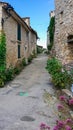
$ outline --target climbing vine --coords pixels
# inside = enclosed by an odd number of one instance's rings
[[[2,31],[0,35],[0,72],[1,70],[1,69],[6,67],[6,38],[4,32]]]
[[[49,32],[49,37],[50,43],[47,47],[48,49],[48,51],[50,51],[53,45],[54,41],[54,37],[55,25],[55,17],[52,17],[50,20],[50,24],[49,24],[47,32],[48,30]]]
[[[1,88],[4,84],[5,79],[6,80],[5,72],[6,68],[6,38],[4,32],[2,32],[4,31],[0,32],[0,86]]]

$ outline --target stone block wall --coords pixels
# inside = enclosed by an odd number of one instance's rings
[[[28,51],[28,41],[26,39],[26,32],[25,28],[21,25],[21,41],[20,43],[17,39],[17,26],[18,22],[21,23],[18,21],[16,21],[12,16],[8,18],[4,23],[3,28],[6,35],[6,59],[7,67],[11,66],[9,65],[15,66],[19,59],[19,61],[23,60],[21,59],[25,57],[26,59],[28,57],[28,53],[27,55]],[[3,17],[7,17],[7,15],[6,10],[5,12],[3,8],[2,15]],[[18,58],[18,44],[20,44],[20,56],[22,57]],[[25,51],[25,44],[27,44],[27,48]]]
[[[36,48],[37,40],[36,35],[31,31],[30,30],[29,37],[29,54],[30,56],[33,52],[34,50],[36,54],[37,52]]]
[[[10,10],[11,15],[9,18],[8,14],[4,8],[1,7],[6,6],[7,6],[7,3],[1,2],[0,3],[0,32],[3,29],[5,33],[6,37],[6,59],[7,69],[10,66],[14,66],[24,58],[26,58],[26,62],[28,58],[32,53],[34,49],[36,51],[37,36],[36,36],[37,34],[35,32],[30,26],[26,25],[28,23],[24,23],[23,19],[13,10],[14,11]],[[18,33],[17,32],[18,24],[20,24],[21,28],[21,39],[22,40],[18,41],[17,36]],[[20,55],[18,58],[18,45],[20,45]],[[3,27],[1,22],[1,20],[2,22],[2,18],[4,20],[3,25]],[[28,21],[29,23],[31,22],[29,21]]]
[[[69,35],[73,35],[73,0],[55,0],[55,33],[54,40],[54,44],[56,55],[57,58],[61,61],[63,65],[66,64],[71,63],[69,62],[73,62],[73,42],[69,43],[68,42],[68,37]]]

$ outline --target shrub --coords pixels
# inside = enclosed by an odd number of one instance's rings
[[[19,67],[15,67],[14,70],[14,74],[19,74],[21,70],[20,69]]]
[[[32,58],[36,58],[37,56],[35,50],[33,50],[32,54]]]
[[[4,86],[4,82],[2,78],[0,78],[0,87],[3,87]]]
[[[50,74],[54,74],[56,72],[60,72],[60,71],[62,67],[63,66],[59,63],[61,62],[57,62],[59,61],[55,58],[52,58],[48,60],[47,63],[47,67],[46,68]]]
[[[72,68],[69,73],[72,79],[72,81],[73,81],[73,68]],[[73,82],[72,82],[73,83]]]
[[[33,58],[32,59],[32,55],[31,54],[28,58],[28,63],[30,63],[31,62]]]
[[[24,57],[22,60],[22,65],[25,66],[26,66],[26,59]]]
[[[2,31],[0,35],[0,66],[5,66],[6,64],[6,38],[4,32]]]
[[[42,46],[37,45],[37,54],[39,54],[43,52],[43,50]]]
[[[52,76],[52,80],[54,84],[57,88],[64,88],[68,86],[72,83],[72,79],[70,75],[71,74],[67,74],[69,73],[63,68],[61,63],[55,58],[52,58],[48,60],[47,63],[47,67],[46,68],[51,75]],[[62,72],[62,70],[63,70],[63,71]]]
[[[50,43],[47,47],[48,51],[49,54],[51,50],[54,42],[54,38],[55,26],[55,17],[53,17],[50,19],[50,23],[48,27],[47,31],[49,31],[49,39]]]
[[[5,70],[3,67],[2,70],[0,66],[0,87],[3,87],[6,79]]]
[[[6,67],[6,38],[4,33],[3,30],[0,34],[0,87],[3,87],[4,85],[4,83],[6,79],[5,73]]]
[[[14,75],[14,71],[13,67],[8,67],[10,68],[6,69],[5,73],[6,77],[6,81],[9,81],[13,79]]]
[[[21,60],[18,60],[14,69],[14,73],[17,74],[19,74],[22,69],[24,68]]]

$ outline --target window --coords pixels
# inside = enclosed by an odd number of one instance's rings
[[[17,40],[21,41],[21,26],[18,22],[17,29]]]
[[[60,24],[64,23],[63,22],[63,11],[61,11],[60,14]]]
[[[26,37],[28,41],[29,39],[29,32],[26,32]]]
[[[21,58],[20,53],[20,44],[18,44],[18,58]]]
[[[69,35],[67,38],[67,42],[69,43],[73,43],[73,35]]]

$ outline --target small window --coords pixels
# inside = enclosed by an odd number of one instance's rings
[[[73,35],[69,35],[67,38],[67,42],[69,43],[73,43]]]
[[[21,41],[21,26],[18,22],[17,29],[17,40]]]
[[[20,53],[20,44],[18,44],[18,58],[21,58]]]
[[[29,32],[26,32],[26,37],[28,41],[29,38]]]
[[[63,11],[61,11],[60,14],[60,24],[64,23],[63,22]]]

